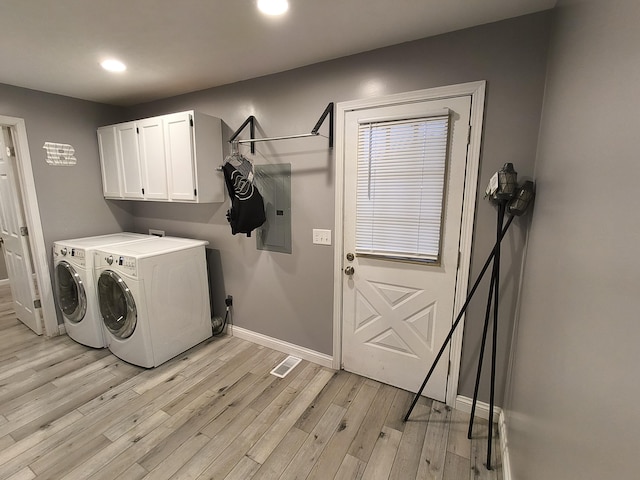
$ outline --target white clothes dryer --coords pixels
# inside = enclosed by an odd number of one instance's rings
[[[99,247],[156,238],[148,235],[125,232],[105,235],[72,239],[55,242],[53,248],[54,272],[54,287],[57,304],[62,314],[66,332],[73,340],[84,345],[96,348],[106,348],[106,342],[101,319],[98,309],[94,277],[93,252]]]
[[[157,366],[209,338],[212,334],[205,252],[206,241],[169,237],[160,237],[150,240],[107,247],[95,252],[96,279],[99,309],[105,330],[108,347],[114,355],[131,364],[149,368]]]

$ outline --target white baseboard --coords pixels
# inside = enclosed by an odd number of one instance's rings
[[[245,340],[294,356],[301,358],[328,368],[332,368],[333,358],[332,356],[315,351],[268,336],[239,327],[231,325],[229,329],[232,335]]]
[[[498,428],[502,462],[503,480],[511,480],[510,460],[509,457],[507,435],[506,420],[504,412],[500,407],[494,406],[493,413],[498,424]],[[467,397],[458,395],[456,398],[455,408],[466,413],[471,413],[473,399]],[[483,419],[488,420],[489,416],[489,404],[482,402],[476,402],[475,416]]]
[[[510,462],[508,446],[507,433],[506,418],[503,410],[501,410],[498,421],[500,444],[502,459],[503,480],[511,480],[512,476],[510,468]]]
[[[464,396],[458,395],[455,402],[455,407],[456,409],[466,413],[471,413],[471,411],[473,400],[470,398]],[[489,404],[482,402],[478,401],[476,404],[475,416],[488,420],[489,418]],[[493,413],[496,422],[502,411],[500,407],[494,406]]]
[[[9,285],[10,283],[9,279],[8,278],[6,279],[1,279],[0,282],[0,286],[2,286]]]

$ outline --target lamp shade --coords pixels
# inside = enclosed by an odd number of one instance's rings
[[[505,163],[503,167],[498,172],[498,187],[494,195],[494,200],[510,200],[515,194],[518,186],[517,183],[517,173],[514,169],[512,163]]]
[[[535,189],[533,181],[525,181],[519,188],[512,200],[509,203],[507,209],[509,214],[516,216],[521,216],[527,211],[535,195]]]

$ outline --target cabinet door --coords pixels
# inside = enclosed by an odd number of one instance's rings
[[[115,126],[100,127],[97,131],[99,151],[100,158],[103,190],[103,194],[105,198],[121,198],[122,194],[118,153],[116,130]]]
[[[117,137],[122,177],[122,194],[123,198],[134,198],[138,199],[143,198],[140,160],[138,144],[138,136],[135,122],[127,122],[116,126]]]
[[[162,117],[155,117],[136,122],[138,130],[138,134],[140,158],[143,176],[144,197],[147,199],[168,200],[167,168],[165,158],[164,137]]]
[[[195,161],[193,143],[193,117],[188,111],[175,114],[163,116],[165,133],[165,151],[169,175],[169,200],[195,201],[197,196],[195,185]]]

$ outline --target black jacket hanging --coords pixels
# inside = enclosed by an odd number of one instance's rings
[[[262,225],[266,220],[263,199],[256,186],[238,170],[228,162],[223,165],[225,181],[231,200],[231,207],[227,212],[227,218],[231,226],[232,234],[245,233],[249,238],[252,230]]]

